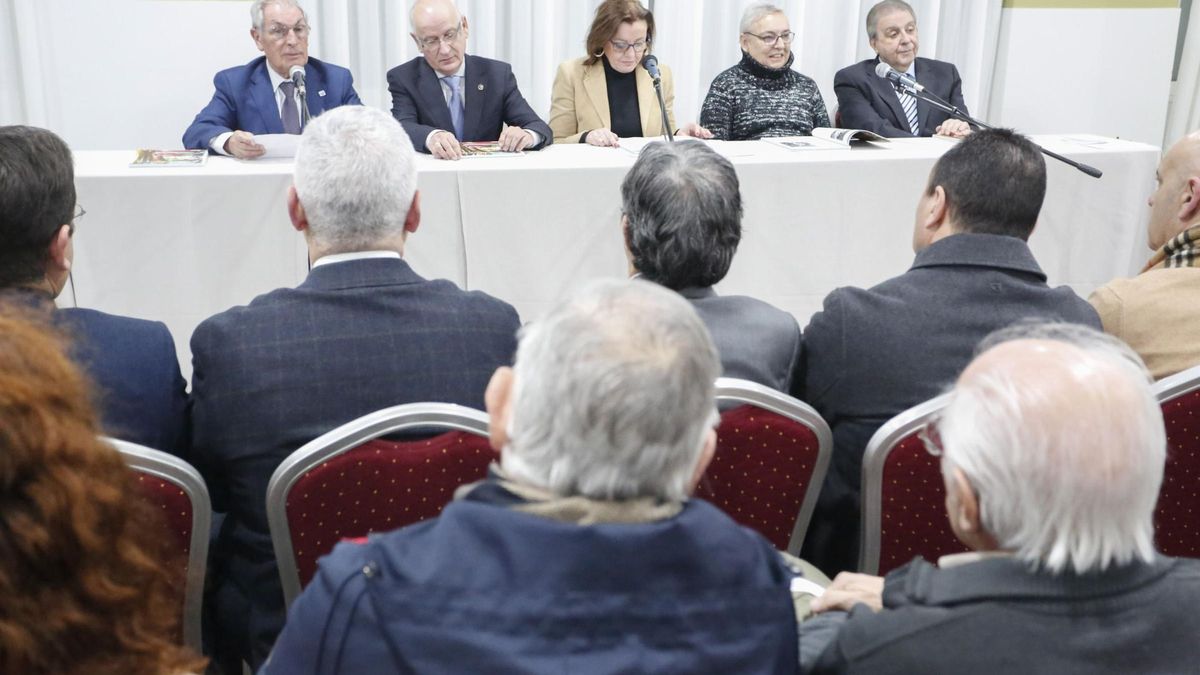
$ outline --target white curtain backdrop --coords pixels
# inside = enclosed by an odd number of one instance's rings
[[[249,0],[0,0],[0,124],[24,123],[50,127],[79,150],[178,146],[183,130],[212,94],[211,78],[218,69],[247,62],[258,54],[249,36]],[[548,117],[553,76],[560,61],[584,55],[584,38],[599,0],[459,0],[470,25],[469,52],[510,62],[524,94],[537,113]],[[409,35],[408,10],[412,0],[302,0],[315,28],[310,49],[311,55],[352,69],[359,94],[367,105],[390,110],[386,71],[418,55]],[[695,120],[713,76],[738,61],[738,22],[750,0],[652,0],[658,31],[655,52],[676,74],[676,116],[681,122]],[[962,74],[967,105],[974,113],[985,111],[998,40],[1002,0],[913,0],[920,24],[921,55],[955,62]],[[780,0],[797,34],[795,68],[817,80],[831,113],[836,104],[832,84],[836,70],[872,55],[864,32],[865,15],[874,0]]]
[[[1177,79],[1174,86],[1173,99],[1168,111],[1167,124],[1163,147],[1167,148],[1185,135],[1200,128],[1200,69],[1200,13],[1200,5],[1194,5],[1186,36]]]

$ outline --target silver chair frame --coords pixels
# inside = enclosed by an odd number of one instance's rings
[[[324,462],[373,439],[416,427],[434,427],[447,431],[462,431],[488,437],[488,416],[483,412],[455,404],[435,403],[410,403],[379,410],[342,425],[322,435],[291,453],[274,471],[267,488],[266,503],[268,522],[286,604],[288,609],[302,591],[286,511],[286,500],[292,488],[305,473]]]
[[[887,459],[897,443],[924,425],[945,407],[950,395],[944,394],[915,406],[896,415],[877,430],[868,443],[864,453],[861,478],[861,504],[860,547],[858,569],[862,574],[878,575],[881,549],[882,503],[882,484],[884,467]]]
[[[1164,378],[1153,385],[1153,391],[1161,404],[1200,388],[1200,365]]]
[[[158,477],[180,488],[191,502],[192,514],[192,525],[190,538],[182,625],[185,644],[201,654],[202,649],[201,632],[203,595],[209,539],[212,519],[211,500],[205,483],[199,472],[187,462],[169,454],[133,443],[111,438],[102,437],[102,441],[114,447],[123,457],[127,465],[136,471]]]
[[[817,411],[804,402],[758,383],[734,378],[718,378],[715,383],[717,403],[749,404],[785,417],[806,426],[814,432],[818,441],[818,454],[811,478],[794,525],[787,549],[792,555],[798,555],[800,550],[831,460],[833,445],[831,429]]]

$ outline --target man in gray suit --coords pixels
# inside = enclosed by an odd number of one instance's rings
[[[1046,167],[1039,149],[1027,139],[1006,129],[973,133],[945,154],[933,168],[925,192],[919,200],[913,234],[915,261],[908,272],[869,289],[839,288],[828,295],[805,331],[804,399],[818,410],[834,432],[834,455],[805,544],[805,558],[830,574],[854,567],[857,561],[860,480],[863,451],[874,432],[891,417],[942,392],[966,366],[980,340],[993,331],[1029,317],[1101,327],[1097,313],[1068,287],[1051,288],[1026,243],[1034,228],[1046,191]]]
[[[646,146],[622,183],[622,226],[631,273],[676,291],[691,302],[709,330],[720,354],[723,376],[749,380],[791,394],[800,358],[801,336],[795,317],[762,301],[742,296],[720,296],[711,288],[726,275],[740,240],[742,209],[739,181],[731,163],[702,143],[684,142],[672,144],[657,143]]]
[[[428,401],[482,408],[485,390],[493,370],[509,363],[516,348],[517,314],[510,305],[477,291],[465,292],[449,281],[421,278],[403,259],[406,240],[421,224],[414,152],[407,135],[394,119],[373,107],[342,106],[311,120],[301,140],[287,206],[293,226],[305,235],[312,270],[298,287],[278,289],[205,320],[193,333],[193,459],[207,480],[215,510],[227,512],[214,552],[213,589],[205,605],[218,622],[214,642],[215,658],[229,673],[239,672],[242,659],[257,670],[284,624],[284,602],[266,518],[265,495],[272,473],[289,454],[323,433],[366,414],[397,404]]]

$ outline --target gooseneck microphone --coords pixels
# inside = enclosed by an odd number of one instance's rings
[[[967,122],[971,126],[982,129],[992,129],[993,127],[969,116],[968,114],[929,91],[910,75],[898,72],[887,63],[880,61],[875,68],[875,72],[878,77],[886,79],[893,83],[897,90],[902,90],[913,97],[925,102],[931,106],[946,112],[954,118]],[[1102,177],[1102,172],[1094,167],[1072,160],[1038,145],[1039,149],[1046,155],[1073,167],[1094,178]]]
[[[641,64],[651,76],[659,103],[664,134],[668,142],[674,142],[673,130],[670,129],[669,120],[661,84],[661,74],[658,65],[657,57],[648,53],[642,59]]]
[[[921,85],[911,75],[897,71],[888,64],[881,61],[875,68],[876,75],[889,80],[898,87],[919,92],[924,92],[925,88]]]
[[[304,67],[299,65],[293,65],[289,70],[289,77],[295,85],[300,103],[301,121],[301,129],[307,126],[310,116],[307,102],[305,77],[306,73]]]

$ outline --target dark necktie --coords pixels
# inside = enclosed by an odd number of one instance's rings
[[[281,111],[281,119],[284,133],[289,134],[301,134],[301,126],[298,109],[295,99],[295,84],[291,81],[284,81],[279,86],[280,90],[284,95],[284,99]]]

